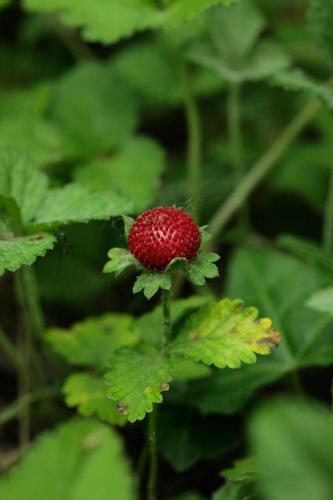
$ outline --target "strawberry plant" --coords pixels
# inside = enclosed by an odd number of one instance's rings
[[[0,406],[0,498],[11,500],[91,500],[331,500],[333,492],[332,368],[333,364],[333,240],[332,91],[333,0],[267,1],[257,0],[0,0],[0,293],[1,307],[0,330],[1,389]]]

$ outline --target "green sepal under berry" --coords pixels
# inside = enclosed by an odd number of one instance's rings
[[[219,276],[219,272],[218,268],[214,263],[218,261],[221,257],[217,254],[212,252],[206,252],[202,251],[191,261],[185,269],[185,275],[193,284],[197,286],[201,286],[206,283],[206,279],[211,278],[215,278]]]
[[[108,255],[109,261],[105,265],[103,271],[105,273],[114,273],[116,277],[120,275],[124,270],[132,266],[138,269],[141,267],[140,265],[133,255],[127,250],[123,248],[113,248],[109,250]]]
[[[143,291],[145,297],[149,300],[158,292],[160,288],[167,291],[171,289],[172,283],[172,274],[166,271],[164,272],[153,272],[145,271],[137,277],[135,282],[133,286],[133,293],[135,294]]]
[[[118,410],[120,414],[126,416],[130,422],[144,419],[145,415],[153,410],[153,403],[162,403],[163,399],[162,392],[168,391],[171,378],[170,369],[168,361],[166,357],[151,345],[143,343],[139,345],[131,348],[122,348],[115,352],[108,363],[108,370],[105,376],[105,381],[108,387],[107,394],[110,399],[116,401]]]
[[[169,346],[169,353],[179,355],[209,365],[214,365],[219,368],[239,368],[242,363],[255,363],[257,354],[266,355],[280,342],[280,334],[272,328],[272,321],[268,318],[258,319],[258,310],[253,307],[244,308],[242,301],[238,300],[223,299],[223,300],[209,304],[190,316],[178,336]]]

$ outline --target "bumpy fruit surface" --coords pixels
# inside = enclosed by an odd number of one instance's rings
[[[139,215],[131,228],[128,239],[128,246],[130,251],[141,264],[150,269],[161,271],[176,257],[182,257],[190,260],[196,255],[200,245],[201,238],[199,228],[191,217],[183,210],[171,207],[157,207],[149,210]]]

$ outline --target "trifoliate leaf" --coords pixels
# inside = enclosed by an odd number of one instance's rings
[[[133,266],[138,267],[138,263],[134,256],[127,250],[122,248],[112,248],[108,253],[109,261],[105,264],[103,272],[106,273],[113,273],[118,276],[127,268]]]
[[[46,252],[54,247],[56,241],[56,237],[50,234],[41,234],[43,233],[24,237],[13,237],[5,239],[0,239],[0,276],[7,270],[14,272],[18,270],[23,265],[31,265],[35,262],[37,258],[45,256]]]
[[[251,481],[255,478],[256,470],[256,466],[254,457],[248,457],[240,459],[235,461],[232,468],[225,469],[221,472],[221,476],[230,481],[237,482]]]
[[[144,295],[149,300],[156,294],[160,288],[166,290],[170,290],[172,284],[171,275],[166,272],[144,272],[138,276],[133,286],[133,293],[135,294],[143,291]]]
[[[214,278],[219,276],[219,272],[218,267],[213,263],[220,259],[219,255],[212,252],[199,252],[197,256],[191,261],[185,271],[185,273],[189,280],[195,285],[201,286],[205,284],[207,278]]]
[[[173,26],[196,16],[212,5],[219,3],[230,4],[234,0],[185,0],[170,3],[163,9],[155,2],[148,2],[144,0],[107,0],[82,0],[78,3],[71,0],[25,0],[25,8],[37,11],[50,12],[61,11],[64,22],[70,26],[82,28],[84,38],[90,41],[98,41],[104,43],[113,43],[124,37],[128,37],[134,33],[149,28],[156,28],[166,26]]]
[[[331,500],[333,488],[333,422],[331,410],[314,402],[308,402],[304,399],[299,400],[276,400],[259,409],[254,415],[250,424],[249,432],[252,451],[256,460],[257,472],[256,488],[260,497],[269,500],[311,500]],[[269,464],[274,464],[273,468]]]
[[[289,70],[285,70],[278,72],[271,76],[270,81],[271,85],[283,87],[285,90],[294,91],[302,91],[311,96],[322,100],[329,109],[333,110],[333,92],[332,88],[317,81],[309,77],[306,73],[299,69],[293,69]]]
[[[161,330],[163,321],[162,306],[158,306],[152,311],[142,315],[134,321],[132,328],[135,334],[139,336],[142,340],[154,344],[156,347],[160,345]],[[179,321],[184,317],[205,304],[210,300],[208,296],[193,296],[188,298],[171,301],[170,306],[170,312],[172,328],[174,328]]]
[[[114,193],[112,194],[104,192],[90,192],[78,184],[72,183],[60,188],[50,189],[39,207],[34,219],[34,224],[55,226],[67,224],[75,222],[87,222],[91,220],[103,220],[129,212],[133,209],[131,203],[123,197]]]
[[[333,287],[329,287],[316,292],[307,300],[306,304],[307,306],[320,312],[329,313],[332,317],[333,313]]]
[[[320,44],[327,49],[333,61],[333,35],[332,31],[333,15],[333,4],[331,0],[311,0],[309,6],[309,11],[308,15],[309,23],[311,29],[314,35]]]
[[[67,144],[68,149],[72,150],[73,154],[80,157],[96,155],[108,151],[112,148],[126,141],[134,131],[137,124],[137,113],[136,104],[131,94],[121,80],[112,73],[111,66],[90,62],[76,67],[61,80],[55,94],[54,111],[54,119],[61,129]]]
[[[168,390],[171,377],[168,361],[158,350],[147,344],[143,344],[132,348],[122,348],[113,354],[108,364],[109,368],[105,377],[106,384],[108,385],[108,398],[117,401],[118,411],[127,417],[130,422],[143,419],[146,413],[153,411],[153,403],[161,403],[163,398],[161,393]]]
[[[239,368],[242,362],[247,363],[255,363],[257,354],[267,355],[280,341],[279,333],[272,329],[272,321],[267,318],[258,319],[258,311],[254,308],[243,308],[243,302],[236,300],[223,299],[219,302],[204,306],[199,312],[195,313],[189,318],[178,336],[170,345],[170,353],[176,354],[220,368]]]
[[[77,169],[75,175],[75,179],[82,185],[98,191],[115,191],[125,196],[133,202],[135,211],[139,212],[152,205],[155,199],[157,190],[160,183],[160,177],[165,168],[164,150],[155,142],[150,139],[142,137],[137,137],[131,139],[123,145],[119,152],[111,158],[101,159],[97,159],[90,163]]]
[[[70,330],[66,330],[58,328],[49,329],[46,334],[46,340],[51,346],[54,351],[61,356],[68,362],[75,365],[92,367],[103,370],[112,353],[121,346],[132,345],[137,342],[137,337],[131,330],[132,317],[124,314],[109,313],[95,318],[89,318],[81,323],[74,324]]]
[[[110,500],[110,491],[115,498],[125,500],[135,500],[134,481],[119,437],[110,427],[87,419],[83,420],[75,419],[58,427],[55,431],[46,433],[39,437],[36,443],[31,446],[22,460],[14,469],[2,477],[0,481],[0,497],[6,499],[17,499],[34,500],[46,498],[50,500],[88,500],[92,498],[96,500]]]
[[[70,407],[77,407],[78,412],[85,417],[95,416],[108,423],[114,425],[125,425],[126,419],[119,414],[115,402],[107,398],[107,388],[102,378],[88,373],[76,373],[69,376],[66,381],[63,389],[66,404]]]

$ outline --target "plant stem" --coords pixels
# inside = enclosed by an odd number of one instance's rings
[[[25,365],[24,360],[20,353],[16,348],[14,344],[10,341],[5,333],[1,327],[0,330],[0,346],[12,363],[16,368],[18,372],[24,372],[25,370]]]
[[[257,162],[254,166],[243,178],[230,195],[217,211],[210,222],[210,230],[212,238],[208,247],[213,248],[219,234],[234,214],[242,205],[249,195],[268,173],[286,151],[289,146],[297,136],[309,122],[321,107],[320,101],[310,101],[282,132],[277,139],[268,150]]]
[[[162,290],[161,294],[162,310],[163,317],[162,334],[162,346],[165,346],[170,341],[171,331],[171,322],[170,311],[171,291],[169,290]]]
[[[238,83],[231,83],[229,89],[227,103],[227,116],[229,140],[230,150],[230,154],[236,182],[238,181],[243,171],[242,164],[243,159],[242,150],[241,125],[240,97],[241,89],[241,85]]]
[[[323,247],[324,251],[328,254],[332,254],[333,250],[333,164],[331,167],[327,198],[326,202],[324,219],[323,230]]]
[[[148,484],[148,500],[156,500],[156,490],[158,471],[158,461],[157,438],[157,410],[156,408],[149,414],[148,431],[148,438],[149,448],[150,464]]]
[[[202,143],[200,117],[197,103],[195,99],[191,77],[188,68],[184,65],[182,70],[182,74],[184,95],[184,102],[186,115],[187,129],[187,168],[188,192],[192,208],[192,215],[199,223],[201,200],[201,153]]]

